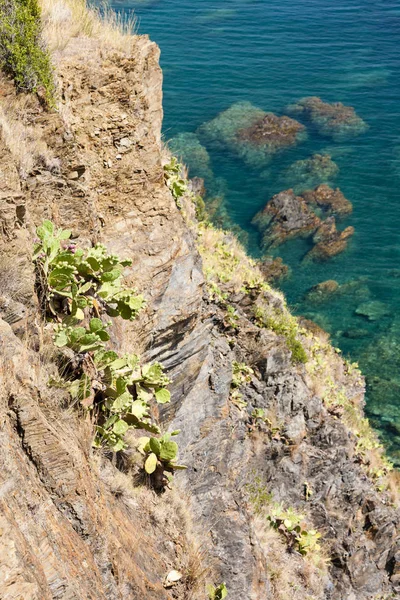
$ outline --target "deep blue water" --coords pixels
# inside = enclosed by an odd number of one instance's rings
[[[293,241],[279,248],[277,252],[291,268],[291,276],[281,285],[294,310],[313,319],[331,333],[333,341],[346,355],[359,362],[368,379],[368,414],[385,441],[392,457],[400,464],[400,109],[400,0],[227,0],[194,2],[190,0],[118,0],[112,5],[118,10],[134,10],[139,20],[139,32],[147,34],[161,46],[164,77],[164,136],[167,141],[181,132],[195,132],[199,126],[241,99],[265,110],[283,114],[286,105],[306,96],[318,96],[328,102],[340,101],[352,106],[369,127],[367,133],[339,143],[322,136],[311,126],[308,140],[276,157],[264,171],[252,170],[229,152],[209,149],[213,174],[226,180],[225,204],[231,219],[249,232],[249,250],[256,256],[260,254],[258,234],[249,221],[274,193],[287,188],[282,172],[291,163],[326,148],[341,170],[333,182],[354,205],[354,213],[342,225],[354,225],[356,231],[347,251],[326,263],[305,265],[302,261],[308,242]],[[316,306],[304,300],[304,295],[311,286],[327,279],[335,279],[341,284],[352,282],[336,299]],[[384,304],[378,319],[372,322],[354,312],[361,303],[376,300]]]

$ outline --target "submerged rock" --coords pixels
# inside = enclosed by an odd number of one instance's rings
[[[275,258],[271,257],[266,257],[258,265],[261,271],[265,278],[269,282],[275,282],[279,280],[288,275],[289,267],[283,263],[282,258],[278,257]]]
[[[382,302],[378,301],[371,301],[360,304],[355,311],[356,314],[365,317],[370,321],[375,321],[381,319],[382,317],[389,316],[391,312],[388,306]]]
[[[321,222],[313,238],[315,245],[307,254],[305,258],[314,261],[325,261],[335,256],[344,251],[347,246],[347,241],[354,233],[354,227],[350,226],[341,232],[336,229],[336,222],[334,217],[328,217],[325,221]]]
[[[321,225],[321,220],[309,208],[307,204],[301,196],[296,196],[293,190],[287,190],[279,193],[272,197],[265,207],[257,213],[252,222],[263,234],[262,245],[265,248],[278,246],[286,241],[295,237],[307,237],[317,229]]]
[[[254,106],[248,102],[238,102],[220,114],[212,120],[203,124],[198,131],[200,138],[206,143],[216,145],[233,152],[242,159],[250,166],[256,168],[263,168],[277,151],[293,145],[305,138],[305,127],[298,122],[286,116],[279,117],[271,113],[266,112]]]
[[[321,135],[329,136],[338,140],[358,135],[365,132],[369,127],[356,113],[353,107],[344,105],[340,102],[329,103],[323,102],[321,98],[317,97],[307,97],[302,99],[297,103],[286,108],[290,114],[303,115],[307,117],[317,127],[318,131]]]
[[[328,154],[315,154],[308,158],[297,161],[285,170],[282,176],[282,181],[287,185],[293,186],[296,191],[301,191],[307,188],[323,183],[328,182],[335,178],[339,172],[339,168]]]
[[[180,159],[188,168],[190,177],[199,177],[207,181],[211,180],[213,176],[210,164],[210,157],[205,147],[200,142],[196,134],[188,132],[179,133],[179,134],[170,140],[168,145],[172,153]]]
[[[326,281],[319,283],[312,287],[306,295],[306,301],[315,304],[323,303],[330,299],[338,293],[339,289],[339,285],[337,281],[333,280],[326,280]]]
[[[345,337],[351,339],[362,339],[370,336],[371,335],[369,331],[365,329],[356,328],[352,328],[343,332],[343,337]]]
[[[347,200],[339,188],[333,189],[325,184],[321,184],[314,189],[303,192],[302,196],[308,204],[318,206],[326,210],[339,216],[344,216],[352,213],[353,207],[351,202]]]
[[[279,117],[272,113],[268,113],[262,118],[249,127],[241,129],[237,133],[237,137],[242,140],[246,140],[250,143],[256,146],[267,146],[273,149],[293,145],[297,142],[298,136],[300,132],[304,131],[304,126],[290,117],[283,116]]]

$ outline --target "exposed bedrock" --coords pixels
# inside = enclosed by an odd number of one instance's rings
[[[263,234],[262,243],[264,248],[278,246],[292,238],[299,237],[308,237],[317,229],[321,222],[318,216],[309,208],[307,204],[301,196],[296,196],[293,190],[287,190],[275,195],[266,205],[254,218],[252,222]]]

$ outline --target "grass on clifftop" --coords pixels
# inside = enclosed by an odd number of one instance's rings
[[[51,63],[49,54],[43,43],[41,35],[42,25],[40,7],[37,0],[3,0],[0,6],[0,65],[3,71],[13,78],[16,86],[19,91],[40,93],[49,106],[54,105],[54,98],[55,88]]]
[[[131,48],[131,42],[137,26],[135,17],[132,11],[126,14],[117,14],[104,3],[101,7],[87,6],[86,0],[41,0],[43,28],[43,36],[51,52],[62,52],[72,40],[85,37],[99,41],[101,47],[109,47],[129,53]]]

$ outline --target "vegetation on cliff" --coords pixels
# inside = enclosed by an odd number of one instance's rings
[[[18,90],[26,92],[40,92],[48,105],[53,106],[55,101],[54,97],[55,91],[53,72],[49,53],[45,47],[42,38],[42,26],[40,6],[37,0],[3,0],[0,7],[0,65],[3,70],[12,77]]]

